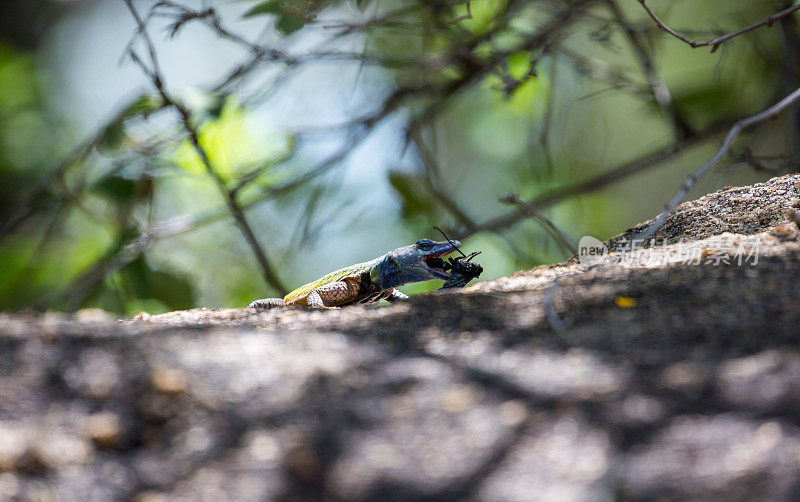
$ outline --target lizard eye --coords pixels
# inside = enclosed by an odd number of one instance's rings
[[[422,239],[416,243],[416,245],[420,250],[425,251],[429,250],[434,247],[434,242],[428,239]]]

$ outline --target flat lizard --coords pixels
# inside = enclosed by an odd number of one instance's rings
[[[449,273],[443,269],[444,263],[442,257],[456,250],[460,245],[460,241],[439,242],[426,239],[422,239],[414,244],[399,248],[375,259],[343,268],[328,274],[317,280],[297,288],[283,298],[266,298],[253,301],[247,306],[253,308],[267,308],[292,305],[320,308],[335,308],[356,303],[372,303],[385,299],[391,302],[409,297],[393,288],[404,284],[439,279],[454,283],[444,287],[461,287],[467,282],[455,273]]]

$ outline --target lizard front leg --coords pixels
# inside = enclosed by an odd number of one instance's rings
[[[410,298],[409,296],[401,292],[394,288],[390,296],[386,297],[386,300],[390,302],[394,302],[400,300],[406,300]]]

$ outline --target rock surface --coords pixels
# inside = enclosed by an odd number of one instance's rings
[[[727,189],[680,206],[660,232],[669,244],[636,251],[619,262],[587,268],[574,261],[534,269],[458,291],[418,296],[405,303],[386,307],[355,306],[338,311],[203,309],[117,321],[100,312],[0,315],[0,499],[41,500],[479,500],[798,500],[800,490],[800,231],[786,214],[800,205],[800,176],[794,174],[749,187]],[[749,260],[736,261],[734,251],[751,250]],[[611,249],[632,233],[610,240]]]

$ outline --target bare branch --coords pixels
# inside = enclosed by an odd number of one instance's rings
[[[721,44],[733,38],[756,29],[763,26],[770,26],[776,21],[791,14],[796,11],[800,10],[800,4],[794,5],[787,8],[759,22],[750,25],[737,31],[720,36],[710,40],[702,41],[696,41],[679,33],[667,25],[650,9],[645,0],[637,0],[643,7],[648,14],[662,30],[690,45],[693,48],[708,46],[712,46],[711,53],[715,52]]]
[[[554,107],[557,63],[557,52],[551,52],[550,68],[549,73],[549,78],[550,84],[547,90],[547,105],[544,118],[542,120],[543,123],[539,138],[539,143],[544,153],[547,167],[547,174],[552,175],[554,171],[554,165],[550,145],[550,136],[552,119]]]
[[[452,19],[449,21],[452,25],[453,24],[457,23],[463,20],[472,19],[471,4],[471,0],[467,0],[465,1],[466,9],[466,14]]]
[[[673,143],[659,150],[655,151],[603,173],[585,180],[548,190],[527,203],[540,209],[545,208],[575,196],[593,192],[658,166],[717,135],[729,125],[713,127],[698,133],[689,138]],[[514,211],[490,219],[456,234],[457,238],[462,239],[479,232],[487,231],[493,232],[510,227],[526,218],[526,215],[518,211]]]
[[[440,178],[440,170],[433,154],[425,143],[419,131],[412,131],[411,138],[415,145],[428,175],[423,180],[426,187],[455,219],[459,225],[469,228],[475,225],[475,220],[464,211],[454,199],[447,194],[445,190],[440,189],[437,185]]]
[[[288,291],[278,276],[247,220],[242,208],[219,174],[213,166],[206,150],[200,143],[198,132],[196,128],[192,123],[189,111],[180,103],[172,99],[166,90],[166,85],[158,61],[155,46],[150,38],[143,20],[133,5],[132,0],[124,0],[137,23],[138,29],[146,45],[150,58],[152,68],[148,69],[142,61],[135,56],[135,52],[131,48],[131,57],[141,66],[143,71],[150,77],[154,86],[166,104],[176,110],[183,126],[188,134],[191,143],[201,160],[208,175],[214,182],[221,194],[230,212],[255,256],[258,262],[265,280],[280,293],[285,295]]]
[[[40,200],[55,187],[61,190],[65,190],[64,183],[64,177],[70,168],[88,156],[92,148],[101,140],[104,128],[100,128],[89,138],[72,150],[53,170],[20,208],[0,226],[0,242],[30,218],[39,213],[35,205]]]
[[[692,134],[692,128],[678,112],[673,103],[671,93],[663,80],[658,74],[651,55],[640,36],[627,21],[615,0],[607,0],[608,5],[616,21],[622,29],[634,50],[646,77],[654,100],[672,123],[676,138],[684,137]]]
[[[555,49],[555,53],[565,56],[575,65],[577,70],[583,73],[589,77],[598,81],[610,84],[612,89],[616,89],[629,88],[634,95],[642,95],[650,99],[651,97],[648,87],[637,82],[625,72],[621,69],[610,66],[605,62],[594,58],[590,58],[562,46]],[[605,91],[605,89],[582,96],[577,100],[582,100],[587,99]]]
[[[671,213],[685,198],[693,186],[715,165],[727,154],[736,138],[743,130],[766,121],[775,117],[788,107],[800,99],[800,87],[774,105],[759,113],[736,121],[729,131],[724,141],[716,153],[691,174],[683,183],[664,211],[649,225],[645,231],[635,238],[641,242],[648,242],[664,223]]]
[[[509,204],[513,204],[519,207],[521,211],[537,220],[543,227],[563,249],[573,256],[578,254],[578,247],[574,239],[559,228],[548,218],[534,206],[520,199],[517,194],[510,193],[500,198],[499,201]]]

